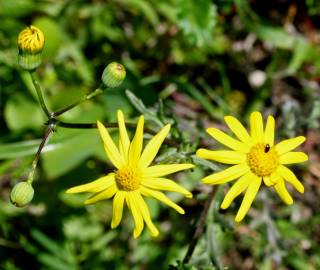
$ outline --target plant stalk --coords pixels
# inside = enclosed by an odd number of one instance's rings
[[[183,264],[185,264],[189,262],[195,249],[199,239],[203,232],[205,227],[208,213],[210,207],[214,198],[217,189],[213,188],[211,192],[209,194],[208,198],[205,203],[199,219],[196,225],[195,229],[194,234],[190,243],[186,254],[183,260]]]

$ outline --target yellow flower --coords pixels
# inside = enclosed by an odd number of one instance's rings
[[[37,53],[43,50],[45,40],[42,31],[38,28],[34,26],[31,25],[19,33],[18,40],[18,48],[24,52],[31,53]]]
[[[263,122],[261,113],[257,112],[253,112],[250,117],[250,123],[251,129],[250,135],[238,120],[230,115],[224,118],[227,125],[232,130],[239,140],[234,139],[223,132],[215,128],[208,128],[207,131],[212,137],[232,150],[225,150],[213,151],[205,149],[197,149],[197,155],[203,158],[212,160],[227,164],[232,164],[234,165],[220,172],[207,176],[201,180],[205,183],[214,185],[225,183],[233,180],[239,178],[226,195],[221,205],[222,210],[228,208],[236,197],[246,189],[244,197],[235,219],[236,222],[240,222],[244,217],[248,211],[257,193],[262,181],[268,186],[273,186],[275,190],[283,201],[289,205],[293,203],[293,199],[288,192],[285,185],[285,181],[289,182],[296,189],[301,193],[304,193],[304,188],[293,172],[283,165],[303,162],[308,160],[308,156],[302,152],[290,152],[305,141],[305,137],[301,136],[292,139],[288,139],[274,145],[275,119],[271,116],[268,117],[265,129],[263,129]]]
[[[123,113],[118,109],[117,115],[119,128],[119,148],[115,145],[106,128],[99,121],[97,122],[99,131],[104,144],[105,151],[109,159],[117,169],[115,171],[90,183],[74,187],[68,190],[67,193],[92,192],[93,196],[86,200],[84,204],[92,204],[102,200],[108,199],[113,197],[113,212],[111,228],[117,227],[122,219],[123,206],[125,201],[131,211],[134,220],[135,226],[133,234],[135,238],[141,234],[145,222],[152,236],[157,236],[159,232],[152,222],[148,208],[142,196],[152,197],[164,203],[173,208],[182,215],[185,211],[179,206],[170,200],[161,190],[172,191],[181,193],[188,198],[192,197],[191,193],[181,186],[170,180],[163,177],[169,174],[191,168],[195,165],[189,164],[150,165],[157,154],[165,138],[171,129],[169,124],[162,128],[148,143],[142,152],[143,142],[143,135],[144,117],[140,115],[135,134],[131,142],[126,129]]]

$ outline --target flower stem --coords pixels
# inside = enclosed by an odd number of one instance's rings
[[[208,212],[213,200],[217,189],[213,188],[211,192],[209,194],[208,198],[205,203],[199,219],[196,225],[194,233],[186,254],[183,260],[183,264],[185,264],[189,262],[191,258],[198,241],[204,230],[204,228],[206,224],[207,216]]]
[[[61,121],[57,121],[56,123],[56,127],[57,126],[65,128],[78,129],[93,129],[97,128],[97,124],[95,123],[70,123]],[[180,143],[173,139],[165,139],[165,142],[170,145],[175,147],[178,148],[180,147]],[[108,128],[118,128],[118,123],[103,123],[104,126]],[[144,128],[144,130],[145,132],[150,134],[155,135],[158,133],[148,128]],[[130,123],[126,123],[126,127],[133,129],[136,128],[136,124]]]
[[[103,89],[99,88],[97,88],[97,89],[90,93],[85,96],[80,100],[61,109],[57,111],[52,113],[52,117],[56,117],[70,110],[84,102],[94,97],[103,92]]]
[[[39,101],[41,107],[43,111],[46,115],[49,120],[51,118],[51,114],[44,100],[41,87],[40,85],[35,78],[34,73],[30,71],[29,72],[30,76],[33,84],[35,88]]]
[[[39,146],[36,154],[34,159],[32,163],[32,167],[28,177],[27,182],[31,185],[34,179],[34,175],[40,156],[41,152],[48,141],[50,136],[54,129],[54,125],[53,124],[49,124],[47,128],[43,138]]]

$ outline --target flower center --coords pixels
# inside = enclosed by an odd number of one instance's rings
[[[118,170],[115,175],[115,179],[118,187],[120,190],[130,191],[137,190],[135,189],[139,188],[141,175],[137,168],[132,168],[128,166],[129,167],[124,167]]]
[[[260,177],[268,176],[275,171],[279,164],[279,160],[278,155],[274,147],[271,147],[267,144],[262,143],[258,143],[251,147],[251,148],[248,154],[247,155],[247,162],[250,168],[253,173]]]

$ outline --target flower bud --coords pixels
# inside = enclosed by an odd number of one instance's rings
[[[126,71],[123,65],[120,64],[116,62],[111,62],[113,63],[108,64],[106,68],[104,70],[101,78],[104,85],[111,88],[118,87],[122,83],[126,76]]]
[[[42,51],[44,47],[44,41],[45,43],[44,35],[40,29],[33,26],[29,26],[19,33],[18,40],[19,55],[18,56],[18,62],[21,67],[27,70],[32,70],[36,68],[41,64],[42,58]]]
[[[14,186],[11,192],[10,199],[12,203],[13,204],[18,207],[23,207],[30,203],[33,198],[34,194],[34,192],[33,188],[31,184],[27,182],[20,182]]]

